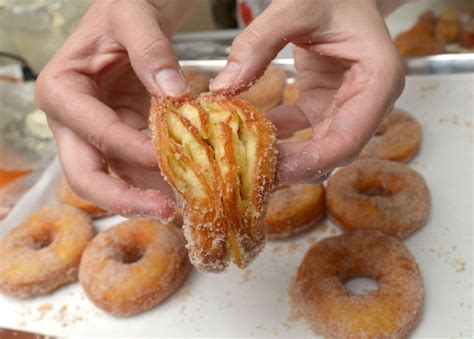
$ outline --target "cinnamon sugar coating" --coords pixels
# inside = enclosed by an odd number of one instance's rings
[[[180,229],[172,224],[164,225],[155,220],[139,218],[129,220],[99,233],[87,247],[82,258],[79,271],[79,280],[89,299],[105,311],[116,316],[129,316],[140,313],[157,305],[174,292],[184,282],[189,270],[189,263],[185,246],[185,240]]]
[[[315,244],[306,254],[298,270],[295,286],[296,305],[317,333],[329,338],[407,338],[420,318],[424,296],[423,282],[417,263],[409,251],[398,239],[384,235],[378,232],[357,231],[325,239]],[[344,283],[355,277],[372,277],[378,281],[378,289],[362,295],[352,293],[344,287]]]
[[[27,298],[49,293],[63,285],[77,280],[78,267],[82,253],[88,243],[95,233],[89,216],[75,207],[64,205],[56,205],[44,207],[33,213],[24,221],[12,229],[0,243],[0,291],[8,295],[20,298]]]
[[[362,230],[376,230],[402,239],[407,237],[424,225],[428,218],[431,206],[431,197],[427,186],[422,176],[408,166],[398,162],[376,159],[359,159],[349,166],[342,168],[329,178],[327,186],[327,200],[328,212],[332,219],[347,231]]]

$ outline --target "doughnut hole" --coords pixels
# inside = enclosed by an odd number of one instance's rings
[[[33,231],[29,240],[29,247],[34,250],[40,250],[48,247],[54,242],[55,236],[54,227],[46,224],[46,225],[37,228]]]
[[[122,243],[118,245],[117,252],[115,256],[116,260],[124,264],[132,264],[140,261],[143,257],[146,251],[146,246],[140,244],[132,243]]]
[[[359,194],[371,197],[374,196],[390,197],[402,191],[405,187],[405,182],[398,177],[393,175],[387,174],[382,175],[378,174],[373,176],[367,177],[361,177],[358,181],[355,188]]]
[[[374,291],[378,290],[379,286],[378,282],[375,278],[368,276],[360,276],[347,279],[343,284],[346,290],[350,291],[352,294],[359,295],[364,295]]]

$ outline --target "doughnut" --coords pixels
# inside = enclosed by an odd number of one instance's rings
[[[270,197],[266,216],[267,230],[267,234],[269,239],[284,238],[309,229],[317,224],[321,219],[325,212],[325,203],[324,190],[321,184],[297,184],[295,185],[286,185],[281,187],[274,191]]]
[[[286,84],[286,76],[285,72],[278,68],[274,67],[269,67],[259,80],[247,91],[241,94],[240,97],[260,109],[260,111],[265,112],[281,103],[284,89]]]
[[[329,178],[326,193],[329,216],[344,229],[350,231],[362,229],[379,231],[402,239],[407,237],[416,231],[426,222],[430,211],[431,197],[427,186],[422,176],[406,165],[391,161],[376,159],[360,159],[349,166],[341,169]]]
[[[257,108],[238,98],[206,94],[197,97],[185,96],[177,99],[165,98],[152,100],[150,123],[158,161],[162,174],[176,192],[178,203],[184,218],[184,232],[191,261],[198,270],[213,272],[222,272],[231,260],[242,269],[257,256],[264,246],[266,237],[266,231],[264,218],[268,200],[273,185],[276,163],[276,147],[275,128]]]
[[[100,308],[115,316],[129,316],[143,312],[157,305],[174,292],[184,282],[189,270],[189,263],[185,246],[185,240],[179,228],[172,224],[164,225],[155,220],[140,218],[129,220],[108,229],[98,234],[89,244],[84,252],[79,269],[79,281],[89,299]]]
[[[420,15],[415,25],[407,31],[401,33],[394,39],[394,43],[400,55],[404,57],[419,56],[438,54],[444,52],[445,48],[444,42],[436,40],[434,32],[436,22],[435,17],[432,11],[426,11]]]
[[[185,70],[184,73],[190,89],[190,93],[197,95],[201,93],[209,91],[209,76],[207,73],[192,69],[188,69],[190,70]]]
[[[459,11],[455,9],[449,9],[443,11],[440,15],[436,23],[435,30],[435,36],[437,40],[442,41],[449,43],[457,42],[459,38],[461,30],[461,26],[460,15]]]
[[[12,296],[20,298],[27,298],[49,293],[61,286],[77,280],[78,269],[81,255],[86,245],[93,237],[95,233],[89,216],[75,207],[66,205],[57,205],[44,207],[33,213],[23,222],[9,231],[5,238],[0,243],[0,292]]]
[[[298,98],[298,84],[296,80],[295,81],[286,85],[283,92],[283,103],[289,105],[294,105],[296,101]]]
[[[91,202],[81,198],[71,189],[65,177],[63,177],[60,182],[58,186],[57,193],[57,199],[62,203],[73,206],[81,210],[89,215],[93,218],[98,218],[111,215],[111,212],[105,210],[99,207]]]
[[[459,41],[461,46],[468,49],[474,49],[474,18],[472,18],[469,22],[464,25],[460,34]]]
[[[407,162],[413,158],[418,152],[420,148],[422,132],[420,124],[408,113],[399,109],[394,109],[390,115],[382,121],[376,133],[373,137],[363,149],[360,155],[361,158],[370,158],[372,157],[403,162]]]
[[[409,251],[398,239],[384,235],[378,232],[358,231],[324,239],[315,244],[306,254],[298,270],[295,284],[294,297],[296,306],[312,326],[315,332],[329,338],[404,338],[408,336],[420,318],[424,296],[423,282],[417,263]],[[365,294],[355,294],[343,287],[346,282],[357,277],[371,277],[378,281],[378,289]]]

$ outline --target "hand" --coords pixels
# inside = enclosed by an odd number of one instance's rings
[[[299,98],[294,106],[280,106],[267,113],[282,134],[312,126],[312,138],[306,142],[288,142],[279,144],[279,163],[276,175],[280,183],[291,183],[321,181],[335,168],[351,162],[370,138],[385,115],[389,113],[404,87],[404,69],[374,0],[274,0],[269,7],[246,28],[234,41],[227,65],[211,85],[212,90],[224,92],[245,90],[257,74],[261,75],[268,64],[287,43],[291,42],[295,45],[294,56],[299,88]]]
[[[148,92],[156,96],[165,94],[175,96],[186,92],[187,85],[166,36],[171,34],[173,27],[165,22],[174,13],[174,23],[179,22],[183,12],[176,16],[176,6],[182,6],[182,1],[163,1],[148,2],[140,0],[128,1],[99,0],[93,4],[75,31],[40,74],[36,86],[36,102],[47,114],[49,123],[58,145],[60,159],[66,176],[73,190],[81,196],[109,210],[122,215],[144,215],[170,220],[174,214],[174,205],[168,186],[163,180],[158,170],[154,147],[149,137],[143,133],[147,128],[147,121],[150,98]],[[108,175],[108,166],[126,181]]]

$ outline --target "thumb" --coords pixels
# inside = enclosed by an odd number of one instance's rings
[[[210,90],[226,93],[237,93],[246,90],[254,83],[256,79],[262,75],[269,64],[276,56],[283,47],[288,44],[301,27],[296,27],[290,15],[283,15],[281,6],[272,4],[235,38],[232,44],[230,53],[227,64],[210,85]]]
[[[155,96],[160,95],[179,96],[186,93],[188,89],[186,81],[182,71],[177,61],[169,41],[160,28],[157,10],[151,5],[140,2],[124,1],[118,1],[113,5],[109,5],[109,13],[114,37],[127,51],[132,66],[137,76],[149,92]]]

